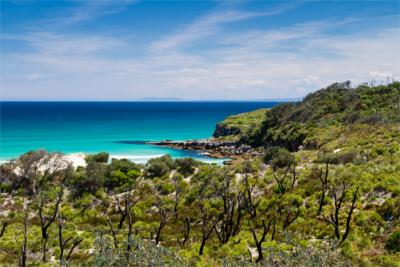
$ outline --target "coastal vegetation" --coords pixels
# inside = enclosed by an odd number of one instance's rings
[[[42,151],[31,151],[1,166],[0,187],[0,265],[41,266],[66,265],[81,266],[400,266],[400,82],[394,82],[386,85],[372,86],[364,84],[352,89],[349,82],[337,83],[308,95],[302,102],[281,104],[275,107],[229,117],[219,124],[212,140],[225,141],[257,151],[251,158],[237,156],[227,165],[206,164],[189,158],[173,159],[169,155],[149,160],[147,164],[137,164],[125,159],[110,159],[107,153],[87,155],[85,166],[74,166],[65,160],[61,154]]]

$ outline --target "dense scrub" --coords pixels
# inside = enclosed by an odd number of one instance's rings
[[[330,129],[339,129],[335,134],[339,134],[350,127],[364,125],[375,127],[389,127],[394,123],[400,123],[400,83],[396,82],[386,85],[382,85],[371,87],[364,84],[352,89],[349,82],[335,83],[325,88],[310,94],[304,98],[302,102],[281,104],[266,111],[263,121],[260,125],[244,136],[240,136],[241,142],[250,144],[254,146],[281,146],[285,147],[291,151],[297,151],[300,145],[309,148],[320,148],[324,144],[318,138],[322,130],[324,135]],[[236,123],[233,116],[222,123],[227,128],[234,127]],[[245,121],[241,120],[239,124],[246,125]],[[250,118],[248,124],[255,125]],[[245,115],[240,116],[245,119]]]
[[[86,157],[86,166],[75,168],[64,161],[62,155],[43,151],[32,151],[9,163],[1,165],[0,188],[0,265],[37,265],[50,266],[59,264],[99,266],[332,266],[399,266],[400,214],[400,126],[396,119],[396,100],[399,84],[395,83],[388,86],[350,88],[345,84],[337,84],[307,97],[302,103],[284,105],[268,110],[264,123],[262,138],[267,145],[263,157],[236,161],[227,166],[204,164],[191,159],[173,159],[167,156],[151,160],[145,165],[109,158],[107,152]],[[357,113],[358,120],[348,121],[349,109]],[[364,119],[379,113],[379,120]]]

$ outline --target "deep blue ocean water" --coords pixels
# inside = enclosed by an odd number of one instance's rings
[[[159,156],[167,153],[174,157],[184,157],[189,156],[208,161],[206,157],[194,152],[162,148],[140,143],[140,141],[181,140],[207,138],[211,136],[217,123],[230,115],[276,105],[276,102],[0,102],[0,160],[8,160],[16,157],[30,150],[43,149],[67,153],[85,152],[90,153],[105,151],[116,157],[125,157],[138,162],[143,162],[152,157]]]

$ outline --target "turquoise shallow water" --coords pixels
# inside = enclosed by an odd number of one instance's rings
[[[93,153],[106,151],[115,157],[125,157],[137,162],[144,162],[153,157],[169,154],[174,157],[191,157],[210,162],[214,160],[195,152],[169,149],[143,144],[139,141],[176,140],[181,140],[207,138],[211,136],[217,123],[230,115],[253,110],[259,108],[270,107],[277,104],[273,102],[0,102],[0,160],[4,161],[18,156],[30,150],[41,149],[66,153],[74,153],[78,152]]]

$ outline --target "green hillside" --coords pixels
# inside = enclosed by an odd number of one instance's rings
[[[350,137],[349,144],[352,148],[368,154],[368,156],[374,156],[374,151],[370,149],[373,144],[380,146],[384,149],[397,145],[395,141],[398,141],[398,131],[396,131],[400,121],[400,82],[395,82],[391,84],[372,87],[361,85],[356,88],[351,88],[349,82],[333,84],[326,88],[310,94],[298,103],[286,103],[267,110],[261,121],[255,123],[253,119],[248,119],[248,123],[246,123],[247,114],[240,114],[242,129],[247,127],[242,125],[250,125],[253,130],[246,135],[235,135],[242,142],[256,146],[280,146],[296,152],[301,146],[307,149],[328,149],[333,148],[337,149],[346,146],[346,137]],[[220,123],[227,128],[236,127],[235,116]],[[355,135],[363,136],[367,139],[372,138],[373,142],[369,146],[365,140],[356,140]],[[333,142],[340,138],[341,142]],[[257,114],[263,111],[259,110]]]

